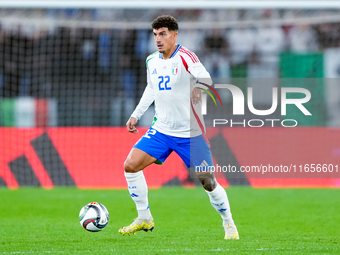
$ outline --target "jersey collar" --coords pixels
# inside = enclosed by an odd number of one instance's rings
[[[179,43],[175,50],[170,57],[171,58],[175,56],[180,48],[182,47]],[[163,59],[162,55],[163,54],[159,53],[159,58],[162,59]]]

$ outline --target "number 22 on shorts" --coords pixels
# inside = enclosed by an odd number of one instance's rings
[[[150,139],[151,137],[148,135],[155,135],[156,134],[156,130],[153,129],[149,129],[144,136],[145,137]]]

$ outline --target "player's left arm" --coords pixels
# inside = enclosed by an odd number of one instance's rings
[[[202,91],[200,88],[206,89],[208,88],[202,84],[206,84],[210,86],[211,86],[213,82],[209,73],[203,65],[198,59],[197,57],[196,57],[198,61],[187,61],[191,64],[188,64],[188,71],[194,76],[195,80],[194,88],[192,92],[191,93],[191,99],[194,104],[201,102],[201,99]],[[202,173],[197,175],[205,190],[210,191],[210,192],[214,190],[216,188],[217,184],[214,174],[215,173],[209,172],[205,172],[207,173]],[[192,58],[189,59],[192,60]]]
[[[191,73],[194,78],[195,78],[194,83],[194,88],[191,93],[191,99],[194,104],[196,104],[200,102],[201,101],[202,91],[200,88],[206,89],[207,87],[202,84],[206,84],[210,86],[211,86],[213,82],[209,73],[194,53],[190,53],[194,55],[194,58],[189,56],[184,56],[184,58],[183,58],[187,65],[187,69],[189,73]]]
[[[206,88],[201,83],[207,84],[207,85],[211,86],[213,82],[209,73],[206,69],[201,62],[196,62],[198,63],[194,63],[190,66],[189,64],[188,69],[192,75],[193,75],[196,80],[195,87]]]

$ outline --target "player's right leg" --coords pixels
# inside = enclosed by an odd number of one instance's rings
[[[136,205],[138,216],[133,223],[118,230],[123,235],[127,234],[129,235],[134,234],[138,231],[142,230],[146,231],[154,229],[154,222],[149,207],[148,198],[147,194],[148,190],[144,175],[142,170],[146,167],[153,163],[162,163],[172,151],[168,145],[167,137],[164,135],[151,128],[146,133],[135,145],[130,152],[124,164],[125,175],[128,185],[128,189],[132,198]]]
[[[143,151],[137,148],[132,148],[124,164],[125,175],[127,182],[130,195],[136,205],[138,216],[130,225],[120,228],[119,232],[124,235],[126,234],[129,235],[134,234],[138,231],[142,230],[147,231],[149,230],[152,231],[154,227],[154,222],[149,208],[148,199],[148,189],[146,181],[142,170],[149,165],[157,161],[157,159]]]

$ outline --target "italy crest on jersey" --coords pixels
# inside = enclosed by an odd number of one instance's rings
[[[172,74],[177,75],[178,71],[178,63],[173,63],[172,68]]]

